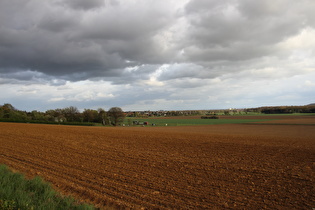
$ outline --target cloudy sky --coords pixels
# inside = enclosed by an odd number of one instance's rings
[[[236,108],[283,105],[304,105],[315,102],[315,0],[219,0],[171,0],[165,1],[145,0],[0,0],[0,104],[9,103],[21,110],[45,110],[75,106],[82,110],[86,108],[96,109],[100,107],[106,110],[116,105],[126,110],[172,110]]]

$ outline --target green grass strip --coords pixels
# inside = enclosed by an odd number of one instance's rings
[[[269,121],[272,119],[168,119],[160,118],[162,119],[152,118],[127,118],[124,122],[127,126],[130,121],[131,125],[133,121],[148,122],[149,126],[153,124],[152,123],[156,125],[157,126],[165,126],[166,124],[169,126],[178,126],[199,125],[205,125],[226,124],[232,124],[249,123],[258,122]]]
[[[86,204],[78,204],[73,198],[69,197],[65,197],[54,191],[50,185],[42,180],[39,176],[29,180],[24,178],[23,174],[15,173],[11,172],[6,165],[0,165],[0,209],[9,210],[15,210],[20,209],[33,210],[37,209],[42,210],[65,209],[86,210],[95,209],[94,207]]]

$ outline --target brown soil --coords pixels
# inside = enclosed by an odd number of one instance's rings
[[[315,117],[311,118],[292,118],[277,120],[265,121],[262,123],[277,124],[285,124],[302,125],[315,125]]]
[[[315,126],[309,125],[224,125],[169,127],[119,127],[115,128],[44,125],[0,123],[0,163],[8,166],[29,176],[39,175],[53,184],[56,189],[65,194],[70,194],[81,200],[93,203],[100,207],[109,204],[117,208],[180,209],[309,209],[315,208]]]

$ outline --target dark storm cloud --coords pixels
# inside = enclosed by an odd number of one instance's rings
[[[267,56],[276,57],[280,55],[282,49],[277,48],[277,44],[290,37],[298,34],[305,26],[313,27],[315,22],[313,9],[314,5],[313,1],[305,0],[290,2],[286,0],[260,1],[242,0],[189,0],[186,5],[178,1],[162,1],[146,0],[132,1],[104,0],[0,0],[0,73],[19,79],[13,73],[27,71],[41,73],[43,77],[75,81],[100,78],[119,84],[150,78],[152,73],[165,64],[169,64],[169,68],[155,78],[162,81],[179,78],[213,78],[238,71],[246,70],[247,64],[258,60]],[[138,68],[133,71],[128,71],[133,68]],[[35,77],[27,77],[31,80]]]
[[[159,31],[168,25],[171,18],[170,10],[164,8],[163,4],[152,1],[143,1],[140,5],[136,2],[122,3],[113,0],[106,4],[101,0],[85,1],[39,1],[35,0],[25,1],[4,1],[0,2],[1,23],[0,34],[0,72],[4,73],[8,72],[25,70],[36,71],[49,75],[66,78],[70,80],[78,80],[101,76],[106,77],[120,76],[123,68],[133,65],[164,62],[164,58],[159,49],[159,44],[155,41],[154,37]]]

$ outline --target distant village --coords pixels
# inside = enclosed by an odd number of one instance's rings
[[[205,115],[226,114],[232,114],[243,113],[247,112],[247,109],[239,109],[229,108],[231,109],[221,110],[185,110],[169,111],[165,110],[153,111],[131,111],[125,112],[127,118],[128,117],[162,117],[181,116],[186,116],[201,115]]]

